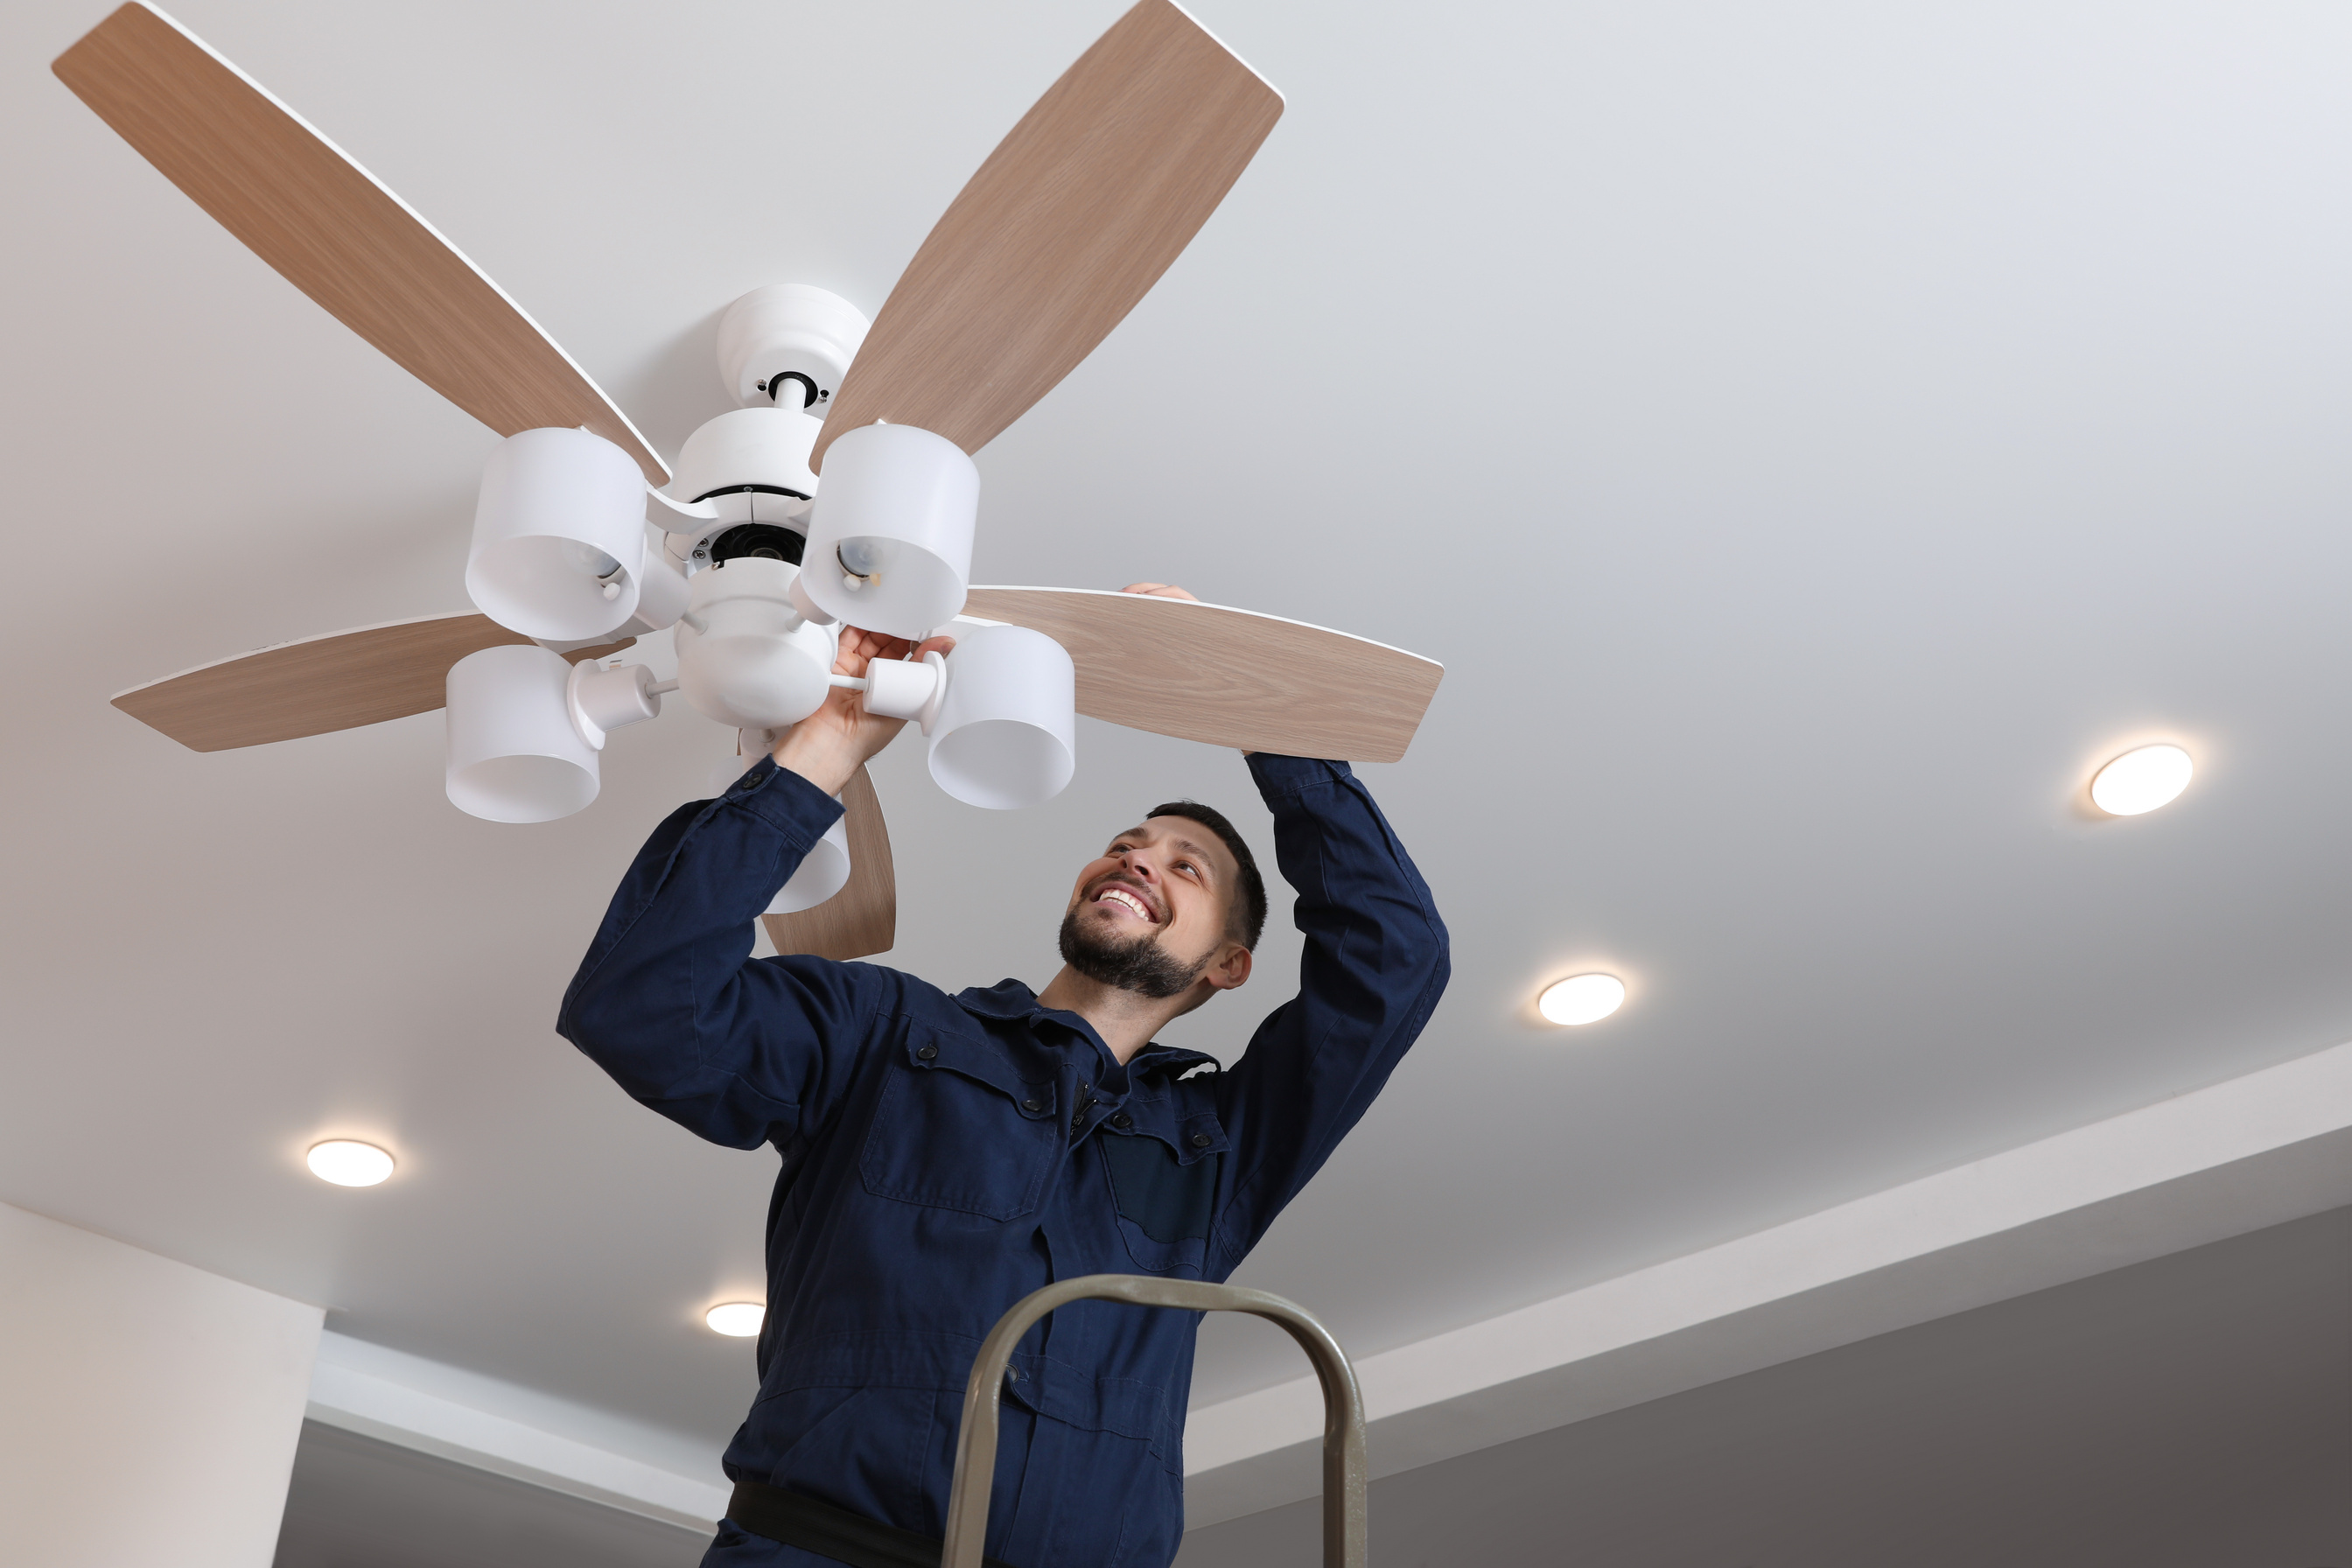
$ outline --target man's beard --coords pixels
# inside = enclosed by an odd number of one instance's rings
[[[1163,999],[1182,994],[1203,973],[1214,953],[1213,949],[1188,966],[1160,946],[1157,931],[1122,942],[1086,932],[1078,921],[1082,903],[1067,911],[1059,931],[1059,952],[1071,968],[1090,980],[1153,999]]]

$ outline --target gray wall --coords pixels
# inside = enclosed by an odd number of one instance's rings
[[[1372,1560],[1387,1568],[2332,1568],[2352,1562],[2352,1211],[2338,1211],[1958,1315],[1394,1477],[1371,1489]],[[1178,1568],[1310,1568],[1318,1562],[1316,1503],[1309,1501],[1200,1531],[1188,1537]]]

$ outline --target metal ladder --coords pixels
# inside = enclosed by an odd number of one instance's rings
[[[1365,1431],[1360,1392],[1349,1363],[1330,1332],[1302,1307],[1266,1292],[1224,1285],[1140,1276],[1102,1274],[1075,1278],[1035,1291],[1004,1313],[984,1341],[967,1384],[943,1547],[942,1568],[982,1568],[999,1435],[999,1399],[1010,1358],[1024,1334],[1050,1311],[1076,1300],[1094,1299],[1195,1311],[1227,1310],[1249,1313],[1276,1322],[1298,1342],[1313,1364],[1324,1394],[1327,1415],[1323,1446],[1323,1568],[1365,1568],[1367,1535]]]

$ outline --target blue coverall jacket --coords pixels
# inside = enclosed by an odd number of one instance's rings
[[[1423,879],[1347,764],[1258,754],[1251,759],[1306,942],[1299,994],[1272,1013],[1230,1069],[1199,1053],[1151,1045],[1122,1066],[1078,1016],[1045,1007],[1017,980],[951,994],[889,968],[799,956],[750,959],[752,922],[842,808],[807,781],[764,760],[717,800],[688,805],[660,826],[628,872],[562,1005],[558,1028],[638,1100],[713,1142],[782,1155],[767,1226],[768,1312],[757,1346],[759,1396],[725,1457],[731,1479],[761,1480],[934,1539],[943,1531],[962,1388],[984,1333],[1015,1300],[1055,1279],[1107,1271],[1223,1280],[1360,1117],[1431,1014],[1449,973],[1446,935]],[[1181,1536],[1181,1445],[1198,1316],[1098,1301],[1062,1308],[1023,1341],[1008,1382],[986,1553],[1016,1568],[1164,1568]],[[726,1522],[705,1563],[831,1568],[829,1561]]]

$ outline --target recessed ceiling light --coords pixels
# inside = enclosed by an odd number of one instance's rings
[[[2154,744],[2135,749],[2110,761],[2096,773],[2089,788],[2093,801],[2103,812],[2118,816],[2143,814],[2170,803],[2185,790],[2191,778],[2194,763],[2187,752],[2175,744]]]
[[[395,1162],[389,1152],[373,1145],[351,1140],[331,1140],[320,1142],[308,1150],[307,1162],[311,1172],[324,1181],[340,1185],[354,1187],[371,1186],[385,1181],[394,1169]]]
[[[714,1332],[730,1337],[754,1337],[760,1332],[764,1315],[764,1305],[750,1302],[732,1302],[713,1307],[706,1314],[706,1323]]]
[[[1538,998],[1538,1009],[1546,1019],[1557,1025],[1579,1026],[1597,1021],[1615,1012],[1624,1001],[1625,986],[1616,976],[1603,973],[1586,973],[1567,978],[1548,987]]]

